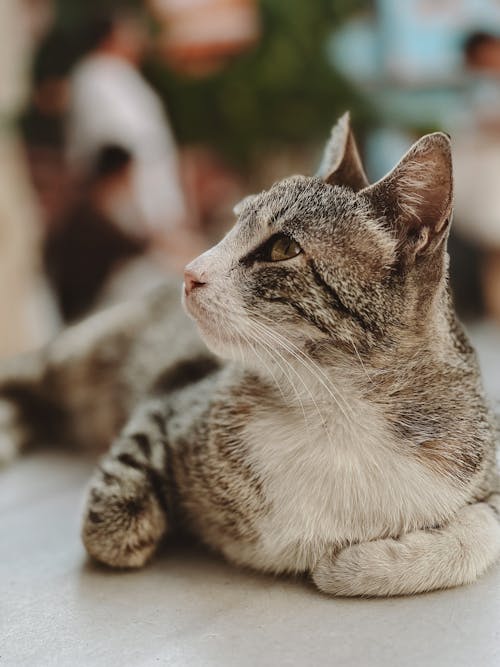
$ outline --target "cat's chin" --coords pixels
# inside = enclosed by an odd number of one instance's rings
[[[248,361],[245,354],[246,346],[243,340],[229,334],[224,335],[217,326],[212,326],[201,319],[193,318],[196,323],[201,338],[211,352],[223,359],[230,361],[236,361],[245,365]]]
[[[187,315],[196,323],[200,336],[211,352],[222,358],[228,359],[232,358],[231,351],[233,344],[229,339],[225,340],[218,325],[214,323],[209,313],[192,299],[188,297],[183,292],[182,303],[183,307]]]
[[[261,358],[255,354],[255,350],[248,349],[246,341],[236,335],[224,337],[220,335],[220,332],[214,335],[213,332],[207,332],[198,323],[198,329],[202,339],[210,351],[217,356],[227,361],[234,362],[241,366],[257,372],[263,368],[263,363]]]
[[[243,341],[239,341],[236,337],[229,335],[224,335],[217,326],[213,326],[200,319],[194,318],[197,325],[198,330],[203,341],[211,352],[220,357],[227,360],[233,360],[243,361]]]
[[[206,345],[211,352],[217,356],[225,360],[229,360],[233,359],[233,356],[228,348],[230,347],[219,340],[215,340],[204,335],[200,329],[201,336]]]

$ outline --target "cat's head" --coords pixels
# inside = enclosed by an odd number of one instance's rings
[[[338,121],[328,142],[320,171],[316,177],[295,176],[282,180],[263,193],[245,198],[236,208],[237,223],[221,242],[188,265],[185,276],[184,303],[209,347],[224,357],[265,358],[264,351],[289,356],[321,350],[350,355],[368,354],[420,335],[440,319],[446,280],[446,241],[452,206],[452,170],[449,138],[440,132],[421,138],[390,173],[372,186],[368,183],[361,164],[347,114]]]

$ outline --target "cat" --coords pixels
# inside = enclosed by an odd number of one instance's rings
[[[363,170],[347,114],[334,126],[319,173],[315,177],[291,176],[236,206],[237,223],[223,240],[186,266],[182,300],[188,319],[179,305],[178,286],[164,285],[139,303],[123,305],[70,328],[44,350],[12,362],[3,370],[0,385],[0,449],[6,459],[34,439],[100,445],[112,443],[89,483],[81,536],[89,554],[102,563],[121,568],[143,567],[167,535],[191,533],[233,563],[265,572],[306,574],[323,594],[347,596],[386,596],[418,593],[473,582],[500,557],[500,483],[495,462],[495,428],[484,396],[475,354],[456,316],[448,288],[447,238],[452,212],[452,166],[449,137],[439,132],[421,138],[387,176],[370,186]]]

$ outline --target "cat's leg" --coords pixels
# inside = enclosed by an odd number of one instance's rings
[[[45,363],[45,350],[23,355],[16,358],[2,361],[2,367],[0,373],[0,467],[9,463],[27,446],[32,439],[31,425],[28,413],[32,412],[39,413],[37,397],[32,389],[40,383]]]
[[[8,464],[17,456],[22,449],[26,441],[25,433],[17,406],[12,401],[6,400],[0,398],[0,467]]]
[[[484,502],[468,505],[461,509],[453,520],[443,528],[417,531],[403,535],[398,539],[383,539],[356,544],[323,556],[312,573],[313,581],[320,590],[328,594],[343,596],[386,596],[411,594],[452,587],[473,582],[500,558],[500,494],[493,494]]]
[[[84,517],[82,536],[87,552],[97,560],[110,566],[130,568],[140,567],[150,558],[171,526],[169,474],[169,453],[165,429],[166,413],[159,401],[152,401],[140,407],[101,462],[90,483]]]
[[[179,345],[160,334],[166,329],[173,332],[180,317],[177,291],[166,285],[140,300],[122,304],[92,316],[64,330],[48,345],[40,350],[7,360],[0,360],[0,462],[7,462],[26,446],[53,444],[104,450],[120,431],[138,397],[145,394],[160,372],[175,360]],[[177,336],[188,347],[191,340],[188,331],[186,337]],[[180,353],[186,354],[184,347]]]

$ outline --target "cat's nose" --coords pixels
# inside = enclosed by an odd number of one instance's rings
[[[190,269],[186,269],[184,273],[184,287],[186,295],[188,295],[196,288],[206,285],[206,281],[203,280],[200,274]]]

